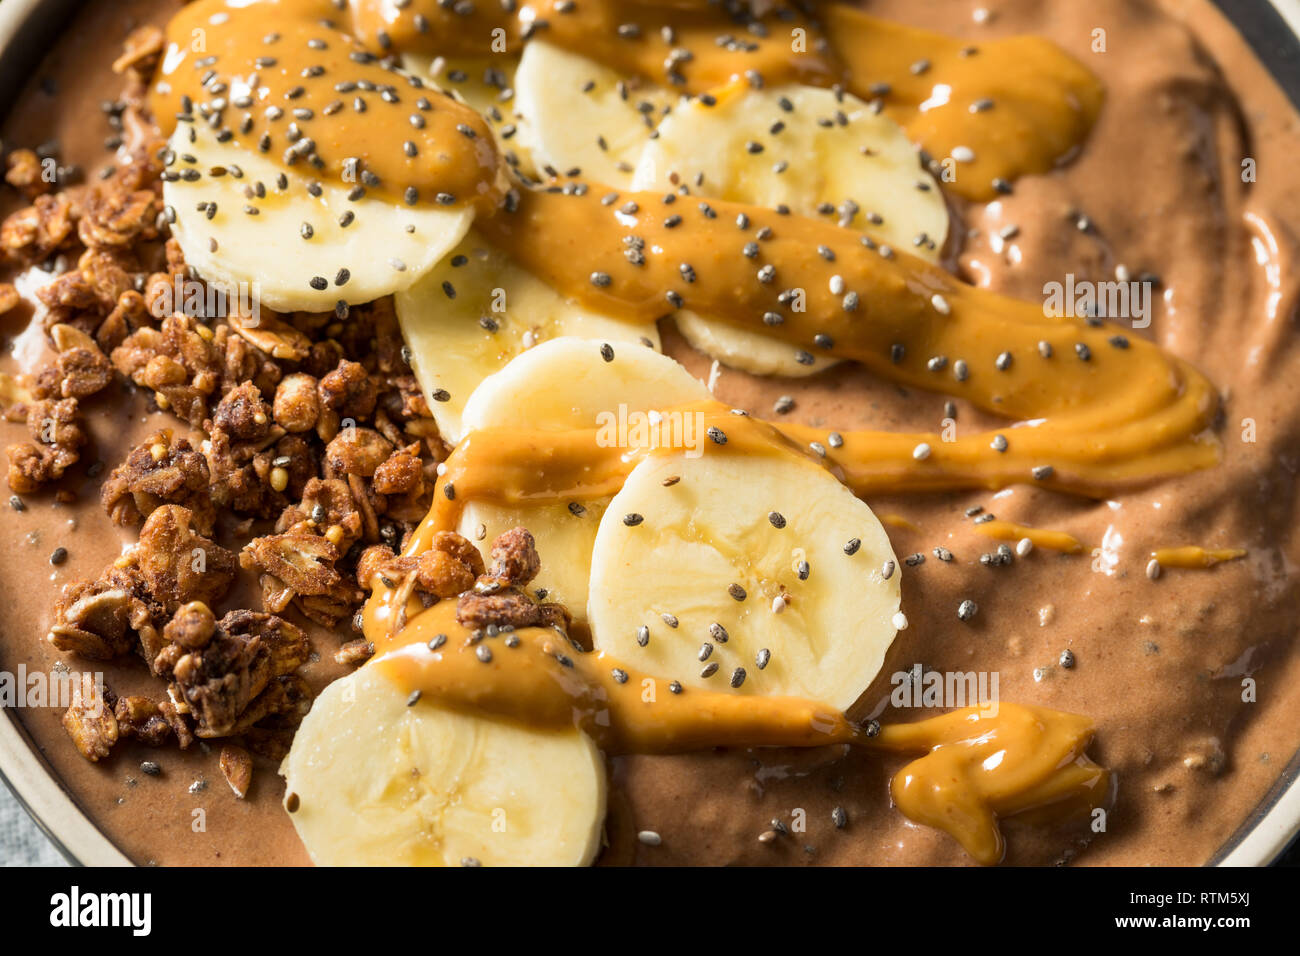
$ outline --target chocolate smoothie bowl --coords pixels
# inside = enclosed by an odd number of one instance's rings
[[[8,455],[0,661],[6,684],[0,770],[75,858],[160,865],[1087,865],[1268,863],[1300,828],[1295,759],[1300,743],[1297,292],[1299,115],[1231,21],[1208,1],[711,3],[700,0],[122,0],[90,0],[72,9],[45,58],[16,85],[2,133],[0,425]]]

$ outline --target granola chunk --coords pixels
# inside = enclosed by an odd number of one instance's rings
[[[207,416],[208,404],[222,378],[222,360],[209,341],[210,331],[188,316],[174,314],[164,319],[160,327],[144,326],[131,334],[111,352],[111,362],[119,372],[139,386],[153,391],[159,406],[172,412],[196,428],[201,427]]]
[[[276,532],[281,533],[292,530],[314,531],[323,535],[343,554],[363,535],[362,517],[347,481],[340,479],[322,479],[313,477],[304,484],[300,504],[290,506],[282,513],[276,524]]]
[[[95,340],[83,331],[67,324],[55,324],[50,331],[59,354],[52,369],[57,381],[57,389],[48,389],[52,393],[41,397],[85,399],[109,386],[114,379],[112,365]],[[42,386],[43,393],[48,387]]]
[[[101,502],[113,521],[120,525],[135,525],[165,504],[181,505],[191,512],[195,529],[202,535],[212,535],[215,522],[215,509],[208,491],[209,471],[205,457],[193,448],[187,439],[174,437],[171,429],[163,429],[151,435],[129,453],[125,461],[114,470],[101,488]]]
[[[309,432],[314,429],[320,416],[321,404],[317,389],[317,381],[313,376],[303,373],[294,373],[283,378],[277,387],[273,403],[273,416],[276,423],[291,433]]]
[[[165,504],[153,511],[142,528],[136,553],[141,574],[152,598],[170,614],[186,603],[198,600],[211,605],[225,595],[234,579],[237,566],[236,555],[193,530],[193,512],[179,505]]]
[[[377,467],[373,475],[373,488],[376,492],[387,496],[406,495],[420,495],[424,490],[424,475],[422,463],[418,454],[418,446],[410,446],[396,452]]]
[[[364,367],[359,363],[345,360],[340,362],[336,369],[321,378],[318,388],[321,405],[335,412],[343,419],[362,420],[373,415],[377,399],[377,387]]]
[[[329,477],[352,475],[368,478],[392,455],[393,445],[376,430],[364,427],[350,427],[341,429],[326,447],[325,463]]]
[[[493,561],[491,572],[485,576],[484,584],[501,587],[522,587],[533,581],[540,569],[540,560],[533,536],[525,528],[516,527],[499,535],[493,542],[490,553]]]
[[[246,383],[231,390],[223,397],[205,427],[209,433],[208,459],[213,502],[220,507],[228,507],[239,512],[269,517],[284,507],[287,500],[282,494],[289,486],[290,473],[275,462],[284,456],[292,466],[294,455],[280,456],[272,446],[285,436],[284,430],[272,422],[271,412],[253,383]],[[277,466],[284,471],[280,476],[273,474]]]
[[[0,316],[4,315],[16,308],[22,302],[21,297],[15,286],[10,283],[4,282],[0,282]]]
[[[457,620],[464,626],[471,629],[482,629],[490,626],[505,627],[552,627],[567,632],[571,622],[571,618],[566,608],[557,603],[537,603],[527,593],[515,588],[508,588],[492,593],[484,594],[468,591],[460,597],[457,604]]]
[[[332,657],[336,663],[345,666],[359,666],[371,658],[375,652],[374,643],[362,638],[343,643]]]
[[[160,199],[153,189],[128,189],[122,181],[116,178],[92,188],[86,199],[77,228],[79,240],[89,249],[124,249],[142,240],[150,240],[158,237],[155,222],[161,209]]]
[[[302,631],[276,616],[243,610],[232,612],[223,618],[204,647],[187,653],[176,662],[172,672],[176,690],[196,723],[196,735],[201,738],[224,737],[269,715],[296,707],[301,699],[301,686],[288,680],[295,669],[307,660],[310,645]]]
[[[362,595],[335,567],[341,556],[339,549],[326,538],[312,533],[292,531],[253,539],[241,552],[240,561],[245,569],[259,571],[263,594],[263,607],[274,613],[281,613],[292,601],[309,618],[331,628],[349,614],[352,607],[360,601]]]
[[[139,291],[131,289],[122,293],[107,316],[99,325],[95,332],[96,342],[105,353],[109,354],[119,346],[123,344],[130,335],[149,324],[151,315],[144,298]]]
[[[475,576],[468,566],[457,559],[446,551],[432,549],[420,555],[415,573],[417,589],[441,599],[456,596],[472,588],[474,584]]]
[[[244,799],[250,789],[253,769],[251,754],[243,748],[232,744],[228,744],[222,747],[219,759],[219,766],[223,776],[237,798]]]
[[[41,485],[61,479],[67,469],[79,460],[80,450],[88,441],[80,423],[77,399],[68,398],[56,401],[42,400],[30,403],[25,408],[26,424],[34,442],[10,445],[7,450],[9,459],[8,483],[13,492],[30,493],[37,491]]]
[[[28,149],[18,149],[11,152],[6,159],[6,169],[4,178],[7,183],[20,191],[30,200],[52,191],[55,184],[43,175],[42,160],[35,151]]]
[[[119,736],[123,739],[136,739],[151,746],[161,746],[169,742],[175,735],[172,725],[164,714],[159,703],[147,697],[141,696],[120,697],[113,708],[119,731]]]
[[[192,601],[179,608],[164,628],[163,635],[167,641],[187,650],[199,649],[205,646],[216,632],[217,620],[208,605],[200,601]]]
[[[156,25],[146,25],[133,30],[125,40],[123,51],[112,65],[113,71],[119,74],[133,72],[146,82],[151,78],[155,68],[165,48],[165,33]]]
[[[64,193],[38,196],[31,205],[8,216],[0,227],[0,247],[24,261],[33,262],[45,259],[73,239],[76,225],[72,203]]]
[[[263,400],[260,391],[251,383],[246,383],[227,392],[216,407],[208,431],[222,430],[232,438],[241,441],[262,441],[270,434],[272,413]]]
[[[138,583],[120,569],[111,568],[106,576],[95,582],[82,582],[65,593],[55,607],[55,621],[47,639],[58,649],[92,660],[109,660],[127,653],[135,646],[137,631],[151,621],[150,609],[138,595]]]
[[[438,599],[454,597],[472,588],[477,577],[483,573],[484,562],[476,547],[462,536],[454,532],[440,531],[435,534],[429,549],[417,556],[394,556],[386,546],[380,545],[366,548],[357,564],[357,580],[369,589],[377,578],[386,586],[395,587],[399,581],[411,578],[414,593],[427,595]]]
[[[256,318],[233,310],[226,318],[235,333],[253,347],[274,359],[283,361],[300,362],[308,356],[311,348],[311,340],[300,331],[265,310],[261,310]]]
[[[71,702],[62,719],[62,725],[83,757],[93,763],[108,756],[120,737],[118,724],[111,701],[111,691],[96,682],[92,674],[83,671],[73,685]]]

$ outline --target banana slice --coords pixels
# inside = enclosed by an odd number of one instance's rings
[[[308,190],[315,182],[304,172],[287,171],[264,156],[230,142],[222,144],[204,124],[181,124],[169,143],[178,158],[171,170],[183,175],[164,184],[164,200],[177,214],[172,229],[189,263],[206,279],[253,297],[263,305],[279,311],[330,311],[340,300],[352,304],[368,302],[411,286],[460,242],[468,230],[474,214],[467,208],[407,207],[369,196],[351,202],[344,187],[322,182],[315,197]],[[195,179],[184,178],[191,169],[199,174]],[[282,175],[288,188],[278,187]]]
[[[545,732],[450,710],[424,700],[410,703],[407,695],[372,662],[325,688],[302,723],[280,771],[298,806],[290,818],[315,864],[348,866],[459,865],[472,859],[486,865],[568,866],[589,864],[599,849],[605,806],[605,768],[595,743],[581,731]]]
[[[548,431],[595,427],[610,421],[610,439],[635,441],[635,435],[619,436],[618,421],[634,423],[639,415],[709,398],[709,390],[672,359],[645,348],[614,345],[613,360],[606,362],[601,353],[601,342],[562,338],[542,344],[518,357],[503,370],[486,379],[470,399],[464,415],[465,432],[483,428],[509,426]],[[577,622],[585,622],[593,544],[609,499],[588,499],[581,502],[548,502],[511,507],[483,501],[467,501],[458,531],[472,540],[489,540],[517,525],[528,528],[536,540],[543,565],[533,587],[545,589],[549,600],[564,602]]]
[[[558,295],[551,287],[517,265],[473,232],[417,285],[395,296],[396,312],[412,356],[411,362],[443,437],[455,443],[464,435],[462,416],[470,396],[486,377],[500,370],[516,356],[546,340],[567,336],[660,349],[660,336],[654,323],[626,323],[591,312]]]
[[[504,117],[509,114],[509,92],[513,87],[513,79],[518,62],[516,58],[502,56],[454,58],[403,53],[402,68],[429,81],[439,89],[451,92],[473,109],[495,121],[494,109]]]
[[[699,98],[680,105],[660,123],[656,137],[645,144],[629,187],[636,190],[671,190],[676,182],[687,184],[694,195],[744,202],[769,208],[788,207],[796,214],[826,218],[826,208],[835,210],[829,218],[865,232],[875,240],[936,261],[948,232],[948,214],[940,188],[919,161],[917,152],[898,125],[852,95],[798,85],[755,90],[738,81],[717,91],[711,106]],[[807,376],[836,363],[819,356],[803,365],[791,346],[684,311],[677,313],[677,324],[689,343],[733,367],[759,375]]]
[[[605,512],[593,547],[588,614],[595,647],[644,670],[679,680],[683,685],[758,694],[800,696],[847,710],[876,677],[896,632],[894,621],[900,602],[898,565],[883,527],[868,507],[818,464],[785,457],[752,457],[713,451],[694,459],[678,453],[652,455],[637,466]],[[633,527],[622,520],[631,513],[644,519]],[[649,628],[649,642],[641,647],[639,628]]]
[[[720,322],[708,321],[689,309],[676,311],[673,317],[679,331],[692,347],[732,368],[760,376],[798,378],[806,377],[838,364],[838,360],[796,349],[789,344],[763,335]],[[800,354],[802,362],[795,355]]]
[[[620,188],[627,184],[642,148],[662,116],[672,109],[680,97],[673,92],[634,78],[535,38],[526,45],[515,78],[518,137],[539,169],[548,165],[562,175],[574,169],[580,169],[582,179]]]
[[[402,58],[403,69],[426,80],[437,88],[450,93],[483,116],[494,135],[503,156],[512,151],[531,168],[527,151],[519,149],[513,112],[513,85],[518,59],[504,56],[451,58],[439,56],[428,56],[406,53]]]

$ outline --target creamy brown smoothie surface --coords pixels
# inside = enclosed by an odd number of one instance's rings
[[[1025,159],[1008,190],[945,189],[953,223],[941,263],[971,286],[1038,306],[1048,284],[1144,280],[1151,293],[1149,324],[1114,319],[1114,332],[1153,343],[1213,384],[1220,406],[1212,424],[1219,457],[1089,496],[1093,476],[1021,481],[995,491],[866,492],[902,563],[906,619],[873,683],[847,716],[888,726],[933,717],[934,710],[894,707],[892,675],[914,670],[996,674],[1001,701],[1081,715],[1093,723],[1088,757],[1109,773],[1104,825],[1001,819],[1008,864],[1197,865],[1208,861],[1248,816],[1300,748],[1300,666],[1294,617],[1300,601],[1300,515],[1296,514],[1300,386],[1296,249],[1300,204],[1290,165],[1300,145],[1300,117],[1231,24],[1206,0],[1098,0],[1094,3],[871,0],[862,7],[873,16],[979,44],[1024,34],[1049,39],[1094,74],[1105,94],[1079,147],[1043,173]],[[912,823],[891,801],[890,780],[910,758],[839,743],[818,747],[719,747],[682,754],[610,745],[606,845],[596,862],[615,865],[968,865],[974,862],[949,832]],[[234,793],[218,766],[221,737],[179,748],[124,740],[93,764],[71,745],[58,707],[11,710],[84,811],[136,862],[169,865],[297,865],[311,862],[290,820],[273,747],[257,755],[247,796]],[[6,599],[0,623],[0,667],[7,671],[101,670],[117,696],[159,696],[162,686],[135,654],[103,663],[80,660],[47,642],[62,588],[97,576],[139,538],[139,526],[114,524],[100,502],[100,486],[133,448],[164,427],[200,446],[205,434],[120,377],[80,406],[89,441],[65,477],[0,506],[0,580]],[[109,126],[123,40],[140,25],[164,26],[184,5],[174,0],[90,0],[65,31],[3,124],[4,151],[42,146],[90,182],[142,133]],[[990,434],[1011,424],[968,400],[893,382],[851,362],[802,379],[763,378],[717,365],[687,344],[669,319],[659,322],[665,352],[711,386],[717,400],[777,426],[832,432]],[[23,299],[0,316],[5,382],[36,374],[56,353],[41,326],[48,310],[33,295],[38,276],[13,258],[0,275]],[[331,627],[295,603],[282,616],[307,632],[312,654],[297,671],[314,694],[354,668],[334,659],[340,645],[363,636],[349,613]],[[221,508],[212,538],[235,552],[268,529]],[[262,607],[257,576],[248,565],[214,612]],[[428,506],[432,480],[404,515],[394,494],[388,520],[410,532]],[[1038,545],[1010,559],[988,558],[1027,535]],[[5,445],[29,441],[24,424],[0,422]],[[6,188],[0,216],[20,211],[29,201]],[[142,274],[164,268],[161,238]],[[1187,439],[1193,455],[1211,448],[1198,433]],[[780,832],[795,813],[807,831]],[[458,183],[472,190],[476,178],[460,167]],[[485,173],[482,195],[497,197]]]

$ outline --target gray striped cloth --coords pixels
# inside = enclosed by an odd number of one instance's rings
[[[40,829],[35,824],[4,784],[0,782],[0,866],[67,866],[66,861]]]

